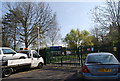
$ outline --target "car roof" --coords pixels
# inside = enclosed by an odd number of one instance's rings
[[[29,50],[19,50],[22,51],[31,51]]]
[[[0,47],[0,49],[10,49],[12,48],[6,47]]]
[[[111,53],[102,52],[98,53],[89,53],[88,56],[95,55],[114,55]]]
[[[37,50],[20,50],[20,52],[30,52],[35,51]]]
[[[22,51],[37,51],[35,50],[19,50]]]

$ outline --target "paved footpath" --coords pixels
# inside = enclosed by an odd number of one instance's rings
[[[46,66],[45,66],[41,69],[33,69],[28,71],[24,71],[12,74],[11,76],[5,78],[4,77],[2,81],[81,81],[81,76],[80,73],[79,75],[80,67],[74,67],[62,66],[58,66],[48,65]]]

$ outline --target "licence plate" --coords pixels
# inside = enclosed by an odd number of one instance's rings
[[[111,69],[98,69],[98,72],[111,72]]]

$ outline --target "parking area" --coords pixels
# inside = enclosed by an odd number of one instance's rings
[[[80,69],[80,67],[70,67],[66,66],[68,67],[64,66],[58,66],[52,65],[48,65],[46,66],[45,66],[41,69],[33,69],[28,71],[24,71],[15,73],[8,77],[2,79],[4,80],[1,81],[25,81],[23,80],[28,81],[28,80],[31,81],[38,81],[45,80],[56,81],[60,80],[58,81],[70,81],[68,80],[73,81],[78,81],[83,78],[81,76],[79,73]]]

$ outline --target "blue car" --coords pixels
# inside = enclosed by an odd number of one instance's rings
[[[113,80],[117,80],[119,79],[120,81],[120,64],[118,60],[117,60],[113,54],[109,53],[91,53],[89,54],[88,54],[86,58],[85,63],[82,69],[82,72],[84,79],[90,80],[94,79],[92,80],[103,80],[101,79],[105,80],[107,79],[111,80],[115,79]]]

